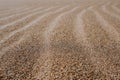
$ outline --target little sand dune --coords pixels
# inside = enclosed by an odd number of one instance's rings
[[[0,80],[120,80],[120,0],[0,0]]]

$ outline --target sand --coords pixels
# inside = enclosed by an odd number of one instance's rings
[[[0,80],[120,80],[120,0],[0,0]]]

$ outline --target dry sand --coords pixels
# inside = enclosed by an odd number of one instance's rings
[[[120,0],[0,0],[0,80],[120,80]]]

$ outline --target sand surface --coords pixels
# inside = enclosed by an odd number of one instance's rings
[[[0,0],[0,80],[120,80],[120,0]]]

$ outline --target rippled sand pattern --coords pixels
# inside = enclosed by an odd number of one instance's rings
[[[0,0],[0,80],[120,80],[120,0]]]

